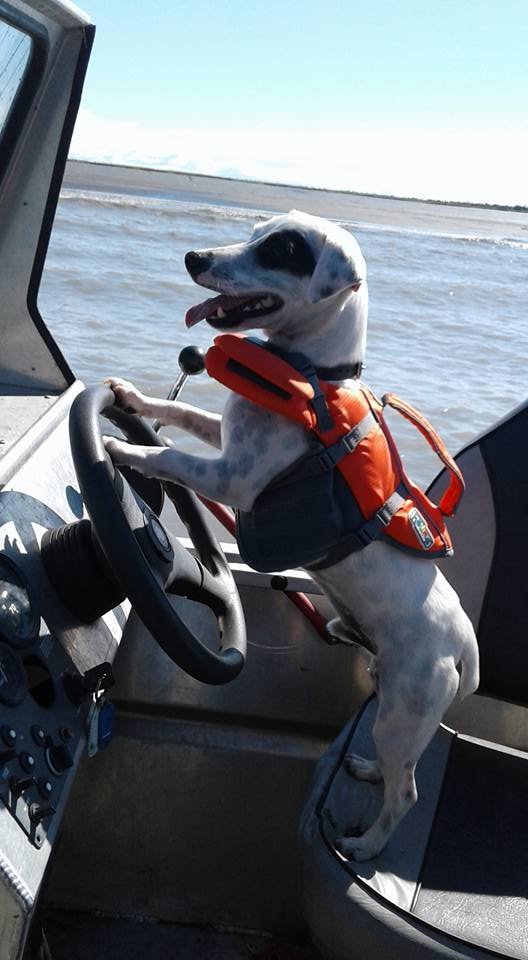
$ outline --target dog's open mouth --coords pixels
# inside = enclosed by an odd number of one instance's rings
[[[270,314],[283,307],[283,301],[275,295],[263,293],[251,296],[235,296],[224,294],[209,299],[189,309],[186,314],[185,321],[187,327],[191,327],[203,319],[217,329],[229,329],[235,327],[244,321]]]

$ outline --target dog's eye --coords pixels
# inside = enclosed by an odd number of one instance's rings
[[[286,230],[273,233],[259,244],[256,250],[256,258],[259,265],[269,269],[277,269],[292,273],[297,276],[311,275],[315,267],[315,258],[307,241],[302,235],[292,230]]]
[[[288,234],[277,234],[276,236],[271,238],[273,242],[273,250],[278,256],[291,257],[295,256],[296,250],[296,241]]]
[[[296,248],[294,240],[290,238],[285,234],[277,233],[268,238],[261,247],[259,251],[271,259],[274,258],[279,262],[283,259],[289,257],[294,257]]]

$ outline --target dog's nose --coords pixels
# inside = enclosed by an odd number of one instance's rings
[[[212,255],[207,252],[200,252],[190,251],[185,256],[184,260],[186,268],[193,279],[194,279],[209,268],[212,262]]]

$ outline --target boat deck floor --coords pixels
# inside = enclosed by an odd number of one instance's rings
[[[4,384],[0,384],[0,457],[4,454],[49,408],[58,398],[59,394],[51,392],[46,394],[39,390],[34,390]]]
[[[294,960],[320,960],[320,956],[310,944],[296,942],[250,932],[219,931],[212,928],[162,923],[145,920],[116,918],[76,912],[48,910],[44,919],[44,926],[50,960],[113,960],[185,960]]]

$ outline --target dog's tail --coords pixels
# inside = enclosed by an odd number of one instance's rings
[[[463,699],[472,693],[478,688],[480,676],[479,671],[479,654],[477,641],[471,626],[471,633],[464,645],[462,653],[457,668],[460,676],[458,694],[459,699]]]

